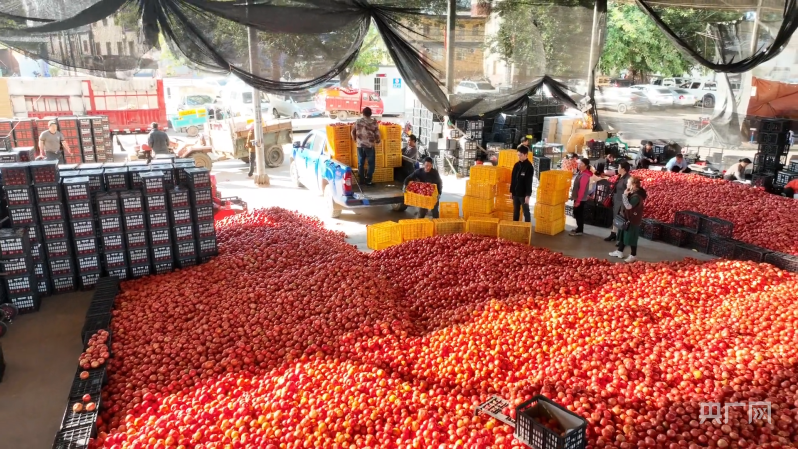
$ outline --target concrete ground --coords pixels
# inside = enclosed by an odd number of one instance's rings
[[[0,388],[0,447],[11,449],[50,449],[62,418],[70,385],[75,374],[77,359],[83,349],[79,337],[92,292],[79,292],[44,299],[40,312],[19,317],[12,325],[9,332],[1,341],[7,369]],[[247,176],[248,166],[241,161],[227,161],[215,164],[213,171],[217,177],[218,187],[224,196],[239,196],[248,202],[250,208],[277,206],[298,211],[310,215],[318,215],[323,212],[321,196],[316,192],[290,186],[288,158],[281,168],[267,170],[271,180],[271,187],[257,187]],[[608,234],[608,230],[587,226],[585,236],[572,238],[565,233],[554,236],[533,235],[533,244],[576,257],[592,257],[608,259],[607,254],[614,249],[613,245],[600,240]],[[344,231],[351,243],[366,251],[366,225],[388,220],[414,218],[416,210],[412,208],[400,213],[391,211],[387,206],[343,212],[340,219],[323,219],[330,228]],[[680,260],[686,257],[709,259],[705,255],[656,242],[641,240],[638,257],[644,261]],[[460,201],[465,191],[465,181],[450,176],[444,179],[443,201]],[[569,218],[569,229],[574,225],[573,219]]]

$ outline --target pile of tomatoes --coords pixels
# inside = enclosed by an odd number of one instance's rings
[[[431,183],[417,182],[410,182],[406,189],[409,192],[417,194],[424,196],[429,197],[433,196],[436,192],[437,185]]]
[[[325,230],[319,221],[276,208],[230,217],[217,224],[221,255],[201,266],[124,283],[113,312],[113,357],[108,361],[109,383],[103,390],[96,448],[137,448],[254,447],[268,449],[310,447],[349,448],[518,447],[510,428],[486,416],[474,417],[472,408],[496,394],[516,404],[542,393],[587,420],[588,448],[787,447],[798,443],[798,339],[796,335],[798,276],[768,266],[734,261],[614,264],[594,259],[573,259],[550,251],[489,238],[461,234],[413,241],[367,255],[345,243],[343,234]],[[748,419],[748,407],[729,407],[728,421],[701,420],[701,402],[743,403],[769,401],[772,420]]]

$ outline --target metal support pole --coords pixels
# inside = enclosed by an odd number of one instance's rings
[[[261,108],[261,93],[259,89],[253,88],[253,101],[254,123],[253,121],[254,130],[256,157],[256,167],[255,184],[265,186],[271,185],[268,175],[266,174],[265,151],[263,143],[263,130]],[[257,75],[259,71],[257,69],[257,35],[256,30],[252,27],[248,27],[248,44],[250,67],[250,73]],[[248,4],[253,4],[253,0],[249,0]]]
[[[752,31],[752,35],[750,47],[750,53],[752,57],[757,50],[758,48],[758,34],[760,23],[760,17],[762,5],[762,0],[758,0],[757,8]]]
[[[448,94],[453,94],[455,87],[454,83],[455,77],[455,34],[457,7],[457,0],[448,0],[447,24],[445,48],[446,64],[446,86]]]
[[[595,43],[597,31],[598,15],[598,0],[594,4],[594,11],[592,23],[590,45],[588,72],[587,76],[588,86],[590,86],[592,77],[593,77],[593,72],[595,65],[594,61]]]

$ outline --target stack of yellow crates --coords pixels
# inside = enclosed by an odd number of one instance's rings
[[[501,220],[509,221],[513,221],[513,206],[512,197],[510,193],[510,188],[511,174],[515,163],[518,162],[517,151],[511,149],[499,150],[498,163],[498,168],[507,170],[502,170],[502,176],[508,181],[504,182],[498,182],[497,187],[495,205],[495,216]]]
[[[463,217],[467,220],[471,217],[493,217],[495,205],[496,189],[496,167],[476,165],[470,168],[471,178],[466,181],[466,194],[463,198]]]
[[[569,189],[572,176],[572,172],[561,170],[550,170],[540,173],[540,183],[537,192],[534,212],[535,220],[535,232],[548,235],[555,235],[565,230],[565,204],[569,196]]]
[[[402,228],[401,224],[389,221],[367,226],[367,247],[373,250],[379,250],[403,243]]]
[[[357,153],[352,151],[353,145],[351,137],[351,125],[342,123],[335,123],[331,125],[327,125],[326,130],[328,141],[331,145],[330,152],[332,158],[342,163],[356,168]]]
[[[381,123],[379,126],[384,155],[384,163],[382,167],[387,168],[397,168],[402,166],[402,126],[398,124],[386,123]],[[380,167],[379,163],[376,167]]]

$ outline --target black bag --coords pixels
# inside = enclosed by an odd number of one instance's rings
[[[629,225],[629,221],[624,217],[620,214],[615,215],[615,216],[613,220],[613,226],[618,230],[628,230]]]

